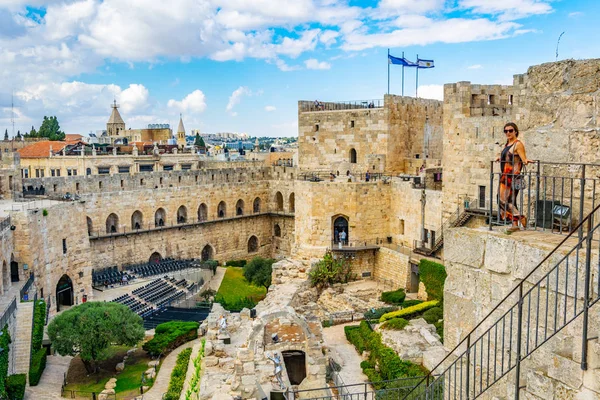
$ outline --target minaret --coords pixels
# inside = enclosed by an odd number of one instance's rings
[[[257,136],[254,146],[254,152],[258,152],[260,151],[260,147],[258,139],[258,138]]]
[[[182,147],[186,145],[186,139],[185,130],[182,119],[182,115],[180,113],[180,119],[177,131],[177,142],[178,146],[182,146]]]
[[[125,124],[118,110],[119,106],[114,99],[114,103],[110,106],[112,107],[112,111],[111,115],[107,124],[107,132],[108,136],[120,136],[125,130]]]

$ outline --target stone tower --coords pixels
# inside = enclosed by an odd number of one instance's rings
[[[258,152],[260,151],[260,147],[258,138],[257,136],[254,146],[254,152]]]
[[[111,106],[112,108],[112,112],[108,122],[107,123],[107,132],[108,136],[118,136],[122,135],[123,131],[125,131],[125,124],[118,110],[119,105],[115,102]]]
[[[177,131],[177,145],[184,147],[186,143],[186,139],[185,130],[182,119],[182,115],[180,113],[180,119]]]

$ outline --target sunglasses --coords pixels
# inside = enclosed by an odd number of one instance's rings
[[[504,133],[512,133],[516,131],[513,129],[506,129],[505,128]]]

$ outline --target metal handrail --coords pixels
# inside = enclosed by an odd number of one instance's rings
[[[502,356],[502,368],[500,376],[496,376],[496,369],[494,369],[494,381],[489,385],[489,370],[485,389],[482,383],[483,372],[480,372],[480,390],[476,397],[485,391],[514,368],[520,368],[520,360],[530,354],[581,314],[584,313],[584,340],[587,335],[587,311],[599,298],[594,299],[590,303],[589,294],[591,277],[590,266],[591,248],[593,236],[596,231],[600,231],[600,223],[592,227],[594,216],[600,209],[599,204],[551,251],[498,303],[429,373],[404,399],[419,398],[420,394],[414,392],[425,383],[425,398],[429,395],[430,388],[434,390],[440,390],[438,378],[432,380],[433,372],[444,365],[451,357],[456,359],[438,375],[443,378],[448,370],[452,379],[452,367],[454,366],[455,388],[456,384],[457,364],[466,361],[467,367],[466,376],[470,377],[471,352],[477,361],[477,346],[479,342],[480,351],[479,356],[483,361],[483,353],[482,348],[487,334],[488,346],[488,366],[489,364],[490,344],[492,327],[495,331],[495,345],[497,337],[498,326],[502,321],[502,347],[499,351],[504,352],[504,334],[506,319],[510,316],[510,345],[512,350],[512,328],[515,306],[517,310],[517,354],[514,366],[512,360],[508,359],[508,367],[504,371],[504,356]],[[567,322],[566,305],[564,309],[564,323],[561,327],[557,327],[558,309],[556,304],[554,315],[554,328],[550,336],[545,335],[544,340],[539,344],[536,332],[535,345],[530,349],[530,310],[533,293],[537,289],[538,302],[537,307],[539,313],[539,303],[540,289],[544,283],[546,290],[546,334],[548,321],[548,297],[551,274],[556,271],[556,288],[555,301],[558,305],[558,298],[559,270],[562,263],[566,261],[566,273],[568,281],[569,256],[576,252],[576,269],[579,263],[579,252],[585,245],[586,253],[586,264],[584,294],[585,305],[577,313],[577,279],[579,275],[578,270],[576,275],[574,310],[573,316]],[[587,235],[576,243],[565,256],[561,257],[558,263],[538,280],[527,292],[523,293],[523,283],[539,271],[550,258],[570,239],[574,238],[576,233],[585,223],[588,227]],[[512,306],[486,330],[473,341],[471,337],[476,335],[477,330],[518,291],[519,295],[517,304]],[[521,354],[523,306],[527,297],[528,301],[526,354]],[[586,365],[587,341],[583,340],[582,368]],[[515,399],[518,398],[519,380],[517,372]],[[466,350],[456,356],[460,347],[466,343]],[[471,389],[468,377],[466,383],[468,397]],[[565,283],[565,306],[568,289]],[[536,315],[536,326],[539,321],[539,315]],[[461,364],[460,370],[461,378],[463,373]],[[475,386],[473,392],[478,393]],[[497,351],[494,347],[494,357]]]

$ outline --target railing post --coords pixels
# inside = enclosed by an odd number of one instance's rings
[[[367,400],[367,385],[365,382],[364,389],[364,400]]]
[[[467,358],[466,373],[466,396],[465,396],[467,400],[470,398],[470,340],[471,342],[470,335],[471,333],[468,334],[466,345],[467,345],[466,354]]]
[[[540,173],[541,171],[540,162],[538,159],[537,163],[536,174],[536,190],[535,211],[535,217],[536,221],[534,227],[537,228],[537,220],[539,219],[538,214],[539,216],[538,211],[540,196],[539,197],[540,187]]]
[[[520,388],[520,371],[521,353],[521,349],[522,321],[522,316],[523,294],[523,285],[522,281],[519,285],[519,292],[517,324],[517,332],[516,336],[517,342],[516,368],[515,389],[515,394],[514,399],[519,400]]]
[[[489,228],[490,232],[492,230],[493,214],[493,184],[494,178],[494,161],[491,161],[490,164],[490,198],[489,203],[490,201],[489,212]]]
[[[591,262],[591,249],[593,233],[592,228],[592,215],[589,215],[587,224],[588,232],[586,240],[585,274],[584,295],[582,338],[582,353],[581,370],[587,370],[587,353],[588,331],[588,316],[589,308],[590,286]]]
[[[580,182],[580,203],[579,218],[579,222],[583,222],[584,208],[584,203],[586,172],[586,164],[582,164],[582,168]],[[583,225],[582,223],[579,229],[578,236],[579,241],[581,241],[583,237]],[[590,232],[590,229],[587,230]],[[590,225],[592,224],[587,224]]]

